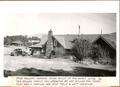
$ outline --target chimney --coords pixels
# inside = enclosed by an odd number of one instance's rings
[[[48,36],[52,36],[53,34],[52,30],[50,29],[48,32]]]
[[[50,29],[48,33],[48,37],[46,47],[46,54],[47,58],[51,58],[51,54],[53,50],[53,37],[52,39],[53,33],[51,29]]]

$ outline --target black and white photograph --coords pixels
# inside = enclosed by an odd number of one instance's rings
[[[35,14],[33,13],[29,14],[23,13],[13,13],[8,15],[4,15],[4,17],[9,21],[6,21],[6,28],[9,28],[9,30],[5,30],[8,32],[4,36],[4,77],[13,76],[80,76],[84,77],[88,76],[93,77],[115,77],[116,75],[116,55],[117,51],[116,46],[116,34],[117,36],[116,27],[116,13],[39,13]]]

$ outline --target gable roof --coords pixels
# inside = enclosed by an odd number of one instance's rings
[[[104,40],[108,45],[114,49],[116,49],[116,34],[107,34],[99,36],[96,40],[93,41],[95,42],[100,38]]]
[[[73,45],[71,42],[75,39],[78,38],[78,35],[73,35],[68,34],[64,35],[56,35],[54,36],[59,42],[63,44],[63,47],[67,49],[71,49]],[[99,35],[92,35],[88,34],[90,35],[81,35],[80,38],[88,40],[91,42],[94,40],[95,40],[95,38]],[[60,38],[61,38],[61,39],[60,40]]]
[[[116,33],[111,34],[105,35],[103,36],[110,45],[115,49],[116,49]]]
[[[71,42],[72,41],[77,38],[78,38],[78,35],[74,34],[65,34],[63,35],[54,35],[53,37],[66,49],[71,49],[72,45],[73,46]],[[104,34],[101,36],[105,38],[103,39],[107,39],[106,40],[109,44],[115,48],[116,48],[116,34]],[[83,34],[85,35],[80,35],[80,38],[88,40],[91,42],[95,41],[100,35],[101,34]],[[36,46],[41,47],[43,43],[44,45],[47,41],[47,35],[43,35],[41,39],[41,42],[40,43],[35,45]]]

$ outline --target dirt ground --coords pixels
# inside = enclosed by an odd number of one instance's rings
[[[56,70],[61,70],[67,72],[72,72],[76,69],[74,68],[80,68],[77,70],[83,70],[80,73],[83,71],[87,71],[81,68],[85,68],[90,69],[88,68],[95,69],[106,70],[111,71],[115,71],[115,67],[111,66],[99,65],[91,64],[87,65],[89,64],[80,64],[75,62],[69,58],[65,59],[65,58],[58,57],[60,58],[44,59],[46,58],[38,58],[31,56],[10,56],[9,53],[14,49],[12,48],[5,48],[4,51],[5,49],[4,56],[4,70],[10,71],[14,71],[14,72],[18,70],[26,68],[26,69],[30,69],[31,68],[35,70],[35,69],[40,70],[47,71],[51,72],[49,71],[54,72]]]
[[[49,71],[53,69],[62,69],[66,71],[68,71],[72,70],[73,67],[76,67],[80,65],[74,62],[69,59],[57,58],[49,59],[45,59],[37,58],[29,56],[21,57],[23,56],[8,56],[10,55],[4,57],[5,60],[4,63],[5,66],[3,67],[7,70],[17,71],[16,70],[26,67],[24,68],[34,68],[38,69],[47,70]]]

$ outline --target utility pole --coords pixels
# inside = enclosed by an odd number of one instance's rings
[[[80,25],[77,27],[79,28],[78,33],[78,38],[80,38]]]
[[[101,36],[102,34],[102,27],[101,29]]]

